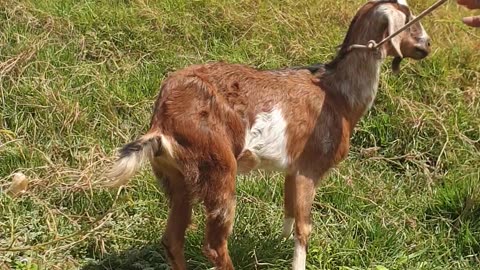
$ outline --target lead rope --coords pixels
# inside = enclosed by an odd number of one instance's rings
[[[379,48],[380,46],[389,41],[393,38],[398,35],[405,30],[409,28],[409,27],[425,17],[426,16],[431,13],[442,5],[446,3],[448,0],[440,0],[424,11],[414,19],[405,25],[394,33],[382,40],[381,42],[377,43],[373,40],[371,40],[365,45],[355,44],[348,47],[347,51],[350,51],[354,49],[364,49],[375,50]]]

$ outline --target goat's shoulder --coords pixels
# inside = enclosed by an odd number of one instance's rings
[[[312,74],[316,74],[320,72],[324,72],[325,70],[325,65],[321,63],[318,63],[316,64],[304,66],[299,66],[290,68],[293,70],[306,70],[308,71]]]

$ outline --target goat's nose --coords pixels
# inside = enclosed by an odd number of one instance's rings
[[[421,37],[417,38],[417,40],[418,44],[428,49],[431,47],[431,41],[430,37],[426,36],[427,37]]]

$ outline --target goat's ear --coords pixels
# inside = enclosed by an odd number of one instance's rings
[[[391,8],[393,9],[387,9],[385,13],[388,24],[387,27],[387,36],[391,35],[397,31],[406,24],[406,20],[407,20],[405,13],[399,10],[395,9]],[[403,58],[403,55],[401,51],[401,47],[402,35],[397,35],[390,40],[390,43],[397,55],[395,56]]]

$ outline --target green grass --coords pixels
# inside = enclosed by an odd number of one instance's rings
[[[146,131],[153,102],[161,82],[169,72],[191,64],[220,60],[263,68],[279,68],[327,61],[332,58],[356,10],[364,1],[321,1],[291,0],[284,1],[220,0],[190,1],[181,0],[145,1],[3,0],[0,6],[0,190],[0,269],[167,269],[159,240],[164,229],[168,210],[165,198],[157,187],[147,167],[135,177],[128,189],[118,193],[95,188],[103,171],[115,155],[115,149]],[[452,3],[424,19],[424,25],[433,39],[434,52],[422,62],[404,61],[400,77],[392,75],[385,63],[378,97],[373,108],[359,125],[353,137],[350,155],[319,187],[313,212],[314,226],[308,257],[308,269],[480,269],[480,31],[465,27],[459,19],[469,13]],[[293,240],[279,240],[282,218],[282,175],[258,172],[238,179],[238,204],[234,230],[229,246],[236,269],[289,269],[293,253]],[[186,255],[191,269],[207,269],[211,267],[201,253],[204,219],[199,205],[195,210],[194,223],[187,236]],[[13,173],[23,171],[30,179],[29,191],[21,197],[11,198],[5,194]],[[417,14],[435,1],[412,1],[412,8]]]

